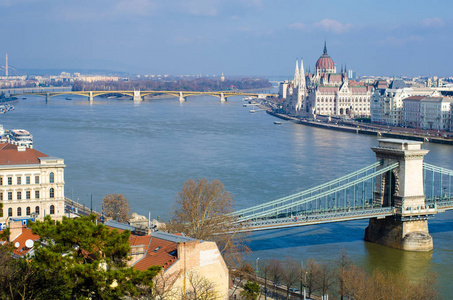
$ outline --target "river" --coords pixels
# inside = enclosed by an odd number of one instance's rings
[[[168,218],[176,195],[186,180],[201,177],[220,180],[235,197],[236,208],[239,209],[278,198],[330,180],[373,163],[376,157],[369,147],[378,145],[376,137],[320,129],[284,122],[280,125],[273,124],[275,118],[263,112],[249,113],[250,108],[243,107],[241,97],[230,97],[226,103],[220,103],[218,98],[206,96],[189,97],[187,102],[181,104],[177,98],[146,101],[137,104],[131,101],[96,98],[91,106],[86,98],[74,96],[71,102],[62,97],[52,97],[48,103],[41,97],[28,97],[15,103],[16,109],[0,116],[1,123],[6,129],[21,128],[29,130],[33,134],[35,150],[65,159],[65,195],[89,207],[92,194],[94,209],[99,210],[102,197],[110,193],[123,193],[129,201],[133,212],[162,219]],[[278,257],[283,259],[287,256],[299,261],[314,257],[319,261],[334,261],[341,249],[345,249],[355,262],[370,271],[377,267],[401,271],[415,280],[431,272],[437,273],[440,288],[445,299],[453,298],[453,288],[450,283],[453,273],[453,212],[446,212],[429,221],[429,229],[434,241],[434,251],[427,253],[410,253],[364,242],[363,237],[367,221],[356,221],[261,232],[251,235],[249,244],[253,252],[247,259]],[[423,148],[431,150],[425,159],[431,164],[453,169],[453,150],[451,146],[424,144]]]

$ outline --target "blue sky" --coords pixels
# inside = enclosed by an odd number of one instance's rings
[[[293,73],[296,58],[304,57],[305,67],[313,69],[317,59],[322,53],[324,40],[327,40],[328,52],[339,68],[343,64],[363,75],[425,75],[452,76],[453,62],[451,56],[453,52],[452,25],[453,1],[383,1],[358,0],[354,1],[256,0],[7,0],[0,0],[0,58],[8,51],[10,65],[20,68],[77,68],[106,69],[146,74],[207,74],[244,75],[289,75]]]

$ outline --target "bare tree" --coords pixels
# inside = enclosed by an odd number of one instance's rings
[[[263,260],[260,264],[260,269],[259,267],[260,272],[259,272],[261,277],[264,277],[264,296],[265,294],[265,297],[268,292],[268,281],[271,277],[272,275],[271,271],[270,262],[269,260]]]
[[[336,274],[334,269],[331,264],[325,263],[323,263],[319,265],[320,267],[317,276],[316,275],[319,288],[322,295],[328,295],[331,288],[335,282],[335,280]]]
[[[312,293],[313,293],[319,290],[318,279],[318,275],[320,271],[320,267],[316,260],[314,259],[309,259],[307,261],[305,270],[303,271],[304,275],[304,285],[307,287],[308,291],[308,297],[311,298]]]
[[[353,299],[362,300],[387,299],[418,300],[427,299],[440,299],[440,295],[435,288],[436,275],[430,274],[418,283],[412,283],[404,274],[376,269],[370,276],[361,268],[352,265],[343,271],[342,275],[345,289],[345,295]]]
[[[243,262],[241,266],[239,268],[231,269],[230,271],[230,275],[233,281],[234,288],[231,294],[234,295],[238,287],[242,287],[242,285],[246,282],[250,280],[253,280],[254,276],[254,268],[249,263]]]
[[[280,283],[282,278],[283,268],[281,262],[281,261],[274,259],[270,259],[269,262],[269,272],[273,281],[274,287],[274,296],[276,296],[277,292],[277,284],[279,284]]]
[[[102,214],[107,217],[110,217],[119,222],[125,223],[129,220],[130,208],[129,204],[126,198],[121,194],[108,194],[103,198],[102,203]]]
[[[224,186],[220,181],[216,180],[210,181],[205,178],[195,180],[189,180],[184,183],[182,190],[178,194],[176,205],[172,218],[167,225],[167,231],[177,233],[183,233],[188,236],[199,239],[206,240],[215,241],[220,251],[229,265],[232,265],[240,261],[242,253],[249,251],[248,247],[244,244],[244,235],[237,232],[241,229],[235,223],[236,217],[231,214],[233,211],[233,198],[231,194],[225,190]]]
[[[337,262],[338,266],[338,277],[339,289],[340,299],[343,300],[345,295],[345,289],[343,279],[343,274],[348,267],[352,264],[352,262],[346,251],[344,249],[340,251],[339,257]]]
[[[300,264],[293,259],[288,258],[284,261],[282,271],[282,281],[283,283],[286,287],[286,298],[289,299],[290,297],[290,288],[300,281],[301,268]]]
[[[153,284],[145,287],[144,285],[142,288],[143,292],[141,294],[140,299],[157,300],[168,300],[177,298],[179,292],[174,285],[178,279],[182,272],[182,271],[175,272],[170,274],[167,274],[162,270],[157,276],[153,278]]]
[[[183,290],[180,299],[187,300],[213,300],[218,299],[219,296],[214,284],[206,278],[201,275],[195,271],[189,271],[187,275],[187,280],[188,284],[186,290]]]

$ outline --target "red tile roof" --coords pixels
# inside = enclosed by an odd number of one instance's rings
[[[17,151],[17,145],[6,143],[0,143],[0,165],[7,165],[30,164],[39,164],[39,159],[37,158],[44,157],[49,157],[45,154],[33,149],[27,148],[23,151]]]
[[[412,97],[408,97],[403,100],[420,100],[426,97],[424,96],[410,96]]]
[[[165,270],[172,265],[177,259],[177,243],[161,239],[151,236],[131,236],[130,241],[131,246],[141,245],[145,245],[146,252],[143,258],[136,262],[133,267],[138,270],[146,270],[150,267],[155,265],[162,266]]]
[[[14,251],[12,252],[17,255],[22,256],[28,253],[31,249],[31,248],[26,247],[26,241],[28,240],[32,240],[33,242],[41,238],[37,235],[32,233],[32,230],[28,228],[24,227],[22,229],[22,233],[18,236],[12,241],[11,242],[15,247]]]

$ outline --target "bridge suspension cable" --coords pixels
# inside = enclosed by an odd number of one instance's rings
[[[381,164],[380,162],[375,162],[373,164],[351,173],[341,177],[320,185],[314,187],[309,189],[268,202],[234,212],[233,215],[240,216],[258,210],[262,210],[273,207],[276,205],[281,204],[285,202],[291,201],[297,198],[302,197],[327,188],[328,189],[335,185],[336,185],[343,181],[348,180],[361,174],[372,170]]]
[[[437,201],[441,199],[445,200],[447,199],[451,199],[452,197],[453,170],[451,170],[433,165],[423,162],[423,175],[424,189],[426,197],[428,202]]]
[[[344,191],[345,195],[341,197],[345,206],[348,198],[349,189],[354,187],[353,192],[354,196],[352,200],[355,201],[359,193],[356,193],[356,187],[360,184],[364,183],[369,180],[373,180],[378,176],[398,167],[399,163],[395,163],[387,166],[381,169],[368,174],[368,171],[373,169],[380,165],[380,161],[374,164],[352,173],[327,183],[302,192],[279,199],[247,209],[236,212],[236,216],[238,216],[238,222],[248,221],[254,219],[270,217],[276,217],[284,212],[296,215],[302,211],[301,206],[310,202],[325,198],[324,205],[328,205],[329,200],[335,201],[335,195],[340,192]],[[371,195],[371,202],[374,192],[374,185],[372,181],[372,189],[371,193],[366,193],[366,189],[362,184],[361,189],[362,198],[364,201],[364,194]],[[301,197],[310,194],[309,197],[303,198]],[[332,199],[326,198],[333,195]],[[296,202],[292,200],[299,198]],[[338,184],[338,186],[333,185]]]

